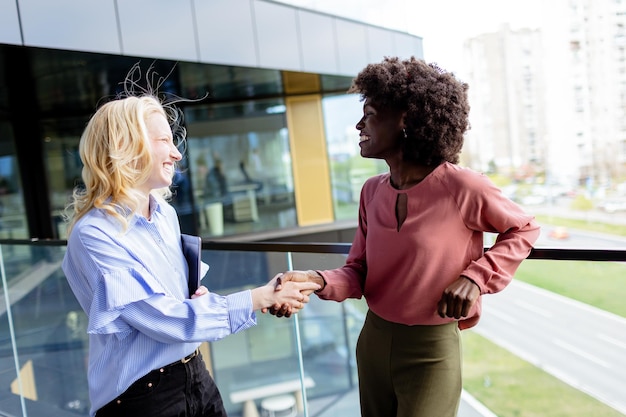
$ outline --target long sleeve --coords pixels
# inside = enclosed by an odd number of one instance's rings
[[[344,266],[340,268],[326,271],[321,270],[317,272],[323,276],[326,283],[324,290],[317,293],[320,299],[331,300],[340,302],[348,298],[353,298],[360,299],[363,295],[365,280],[367,273],[366,250],[367,222],[364,210],[363,195],[361,195],[361,200],[359,208],[359,221],[351,247]]]
[[[236,333],[255,325],[254,314],[251,310],[251,297],[249,289],[225,296],[210,293],[193,300],[189,299],[182,302],[164,295],[155,295],[147,299],[129,305],[122,310],[120,318],[130,326],[150,338],[163,343],[217,341],[230,334]],[[160,323],[156,327],[153,323]]]
[[[247,290],[224,296],[213,293],[189,300],[187,285],[188,267],[182,252],[180,230],[176,213],[172,207],[164,202],[151,201],[151,221],[139,216],[134,217],[127,231],[122,231],[117,222],[100,210],[94,209],[77,222],[68,239],[68,244],[62,267],[71,288],[88,317],[89,351],[89,385],[92,410],[96,410],[124,391],[137,377],[189,355],[202,341],[214,341],[256,325],[256,317],[252,307],[251,291]]]
[[[359,215],[359,223],[349,255],[343,267],[331,270],[320,271],[328,285],[319,294],[320,298],[340,301],[346,298],[364,296],[370,309],[387,320],[408,325],[445,323],[455,319],[438,317],[437,304],[445,288],[460,276],[468,276],[480,286],[482,294],[497,292],[506,287],[520,264],[528,255],[539,234],[539,227],[533,217],[507,198],[482,174],[444,162],[420,183],[407,190],[397,190],[391,186],[388,173],[369,178],[362,188]],[[395,205],[399,194],[407,194],[407,219],[398,227]],[[458,322],[461,328],[471,327],[478,322],[481,312],[480,300],[468,316]],[[486,232],[499,234],[491,250],[484,252],[484,236]]]

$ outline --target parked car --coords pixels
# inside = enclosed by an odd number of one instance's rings
[[[567,228],[562,226],[558,226],[553,229],[549,232],[549,236],[551,239],[562,240],[568,239],[570,237],[569,232]]]
[[[613,213],[621,211],[626,211],[626,198],[610,198],[612,199],[607,199],[599,203],[598,208],[608,213]]]

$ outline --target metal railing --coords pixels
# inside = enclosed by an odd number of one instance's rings
[[[82,312],[75,302],[59,266],[67,242],[63,240],[0,240],[2,275],[0,328],[9,330],[0,332],[0,391],[25,394],[0,397],[0,415],[45,416],[53,409],[58,416],[87,415],[84,408],[85,396],[80,399],[70,398],[71,390],[63,390],[64,381],[74,381],[85,372],[84,367],[87,347],[79,333]],[[285,378],[300,380],[305,416],[327,416],[319,405],[307,409],[308,399],[315,405],[317,399],[332,396],[340,397],[355,388],[354,349],[364,306],[357,303],[325,303],[316,299],[294,320],[279,320],[260,316],[258,330],[251,329],[210,345],[210,357],[217,383],[221,388],[231,415],[242,413],[242,404],[230,401],[232,393],[248,392],[257,385],[266,384],[266,375],[282,370]],[[351,246],[347,243],[275,242],[239,242],[203,240],[203,255],[218,267],[210,269],[219,276],[220,264],[227,278],[210,283],[221,286],[216,292],[236,290],[258,284],[268,279],[267,272],[291,269],[308,269],[310,264],[326,269],[340,267]],[[528,256],[528,260],[626,262],[626,250],[553,248],[534,248]],[[250,281],[231,281],[231,272],[243,266],[244,271],[262,271]],[[351,404],[354,410],[331,411],[345,416],[358,415],[358,404]],[[269,345],[289,346],[281,356],[271,349],[264,347]],[[315,382],[324,379],[328,373],[334,376],[323,384]],[[238,357],[248,358],[243,363]],[[29,392],[29,382],[34,386]]]

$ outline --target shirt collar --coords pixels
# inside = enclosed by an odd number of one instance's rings
[[[163,213],[163,209],[159,199],[154,196],[155,195],[149,194],[150,219],[154,220],[154,216],[155,212],[159,213],[159,214]],[[134,213],[132,222],[133,224],[140,220],[144,218],[144,217],[137,213]]]

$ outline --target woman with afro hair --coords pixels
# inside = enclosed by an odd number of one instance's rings
[[[437,66],[414,58],[403,60],[390,56],[379,63],[367,65],[355,78],[349,92],[361,94],[364,115],[355,126],[360,133],[361,157],[385,159],[390,171],[366,180],[361,192],[357,229],[345,266],[331,270],[287,271],[281,281],[314,281],[322,287],[315,293],[322,299],[340,301],[350,298],[365,298],[369,308],[357,345],[357,359],[362,417],[451,417],[457,414],[462,389],[460,331],[476,325],[481,313],[481,295],[502,291],[511,280],[518,266],[528,255],[539,234],[539,228],[534,219],[501,193],[486,176],[457,165],[468,123],[467,84]],[[497,233],[497,238],[490,250],[484,251],[484,232]],[[281,315],[281,307],[275,306],[270,312]]]

